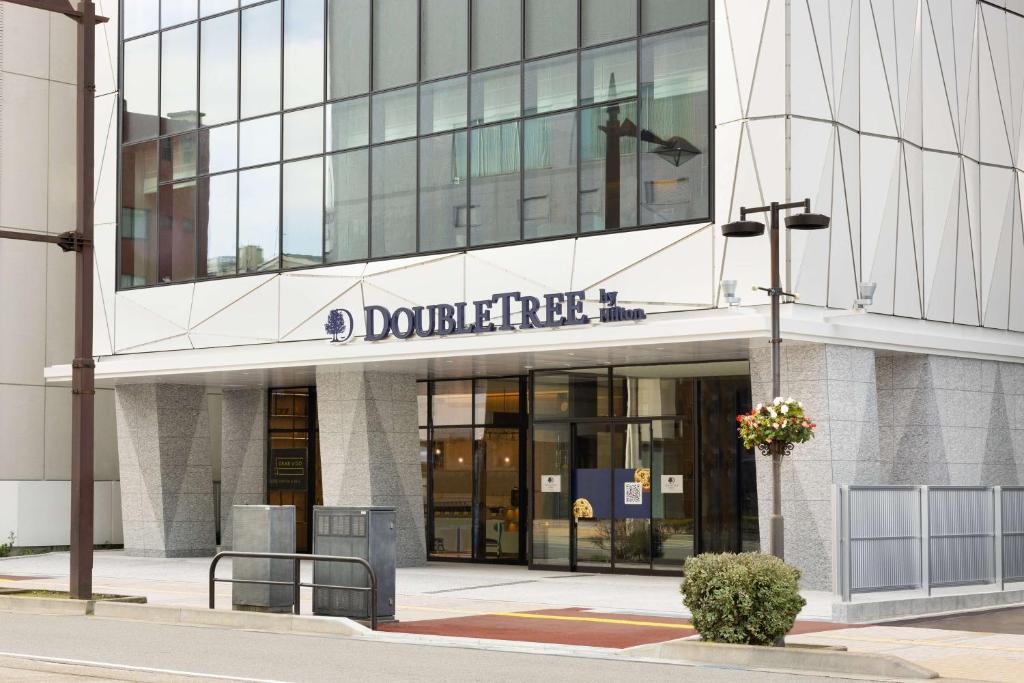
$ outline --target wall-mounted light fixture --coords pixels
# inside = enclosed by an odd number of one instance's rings
[[[855,301],[855,309],[860,310],[864,310],[869,306],[873,304],[874,294],[877,286],[875,282],[859,282],[857,286],[858,297]]]
[[[737,284],[737,280],[722,280],[720,284],[721,293],[730,307],[737,306],[741,303],[741,298],[736,295]]]

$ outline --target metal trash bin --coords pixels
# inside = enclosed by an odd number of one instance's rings
[[[395,509],[391,507],[333,507],[315,506],[313,512],[314,554],[363,558],[372,566],[378,582],[377,613],[380,621],[393,621],[395,612],[395,581],[396,547]],[[370,619],[369,591],[319,588],[313,588],[313,612],[318,615],[343,616],[358,619]],[[313,583],[357,587],[370,587],[369,577],[364,567],[351,563],[327,562],[314,562]]]
[[[233,551],[295,553],[295,506],[245,505],[234,505],[233,510]],[[234,610],[269,612],[291,612],[293,607],[293,588],[289,585],[271,585],[232,583],[232,605]],[[293,561],[234,557],[232,561],[232,579],[293,581]]]

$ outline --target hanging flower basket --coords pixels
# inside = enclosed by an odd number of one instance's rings
[[[764,455],[781,456],[791,453],[795,444],[807,442],[813,438],[816,424],[805,414],[803,404],[790,398],[776,397],[772,403],[766,405],[758,403],[752,411],[737,416],[738,432],[746,448],[758,448]]]

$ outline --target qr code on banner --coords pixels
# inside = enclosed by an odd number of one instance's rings
[[[624,485],[624,504],[629,505],[642,505],[642,497],[643,485],[639,482],[626,482]]]

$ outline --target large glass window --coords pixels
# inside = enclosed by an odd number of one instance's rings
[[[284,108],[290,108],[324,101],[324,19],[324,0],[291,0],[284,3]]]
[[[459,221],[460,212],[464,212],[467,202],[466,133],[460,132],[421,139],[420,146],[419,200],[420,204],[420,250],[424,251],[448,249],[465,246],[467,237],[465,224]]]
[[[372,226],[372,240],[371,255],[376,257],[401,255],[416,252],[417,174],[417,141],[407,141],[374,148],[372,156]]]
[[[323,262],[323,235],[321,227],[323,220],[323,158],[318,157],[283,165],[282,215],[283,227],[282,267],[287,268],[309,267]]]
[[[241,116],[247,117],[279,110],[281,101],[281,15],[280,0],[257,6],[242,11],[241,26]]]
[[[198,257],[199,277],[217,277],[235,274],[237,256],[236,241],[237,219],[237,176],[233,172],[199,179],[198,202]]]
[[[279,208],[280,166],[273,165],[239,172],[238,192],[240,197],[239,206],[238,270],[241,273],[273,270],[279,268]]]
[[[709,214],[709,165],[707,120],[708,116],[708,80],[705,66],[707,50],[707,28],[701,27],[643,39],[641,51],[640,121],[641,129],[641,223],[678,222]]]
[[[144,140],[158,140],[158,178],[147,196],[164,224],[181,210],[178,184],[194,180],[195,267],[185,268],[173,241],[159,239],[160,226],[133,219],[122,228],[121,256],[134,255],[120,269],[119,288],[223,275],[481,247],[599,231],[665,226],[709,219],[711,190],[708,0],[164,0],[124,1],[121,152]],[[218,230],[203,223],[214,197],[212,175],[273,165],[277,168],[236,177],[236,230],[242,237],[230,248],[206,243]],[[317,210],[288,207],[298,190],[292,175],[315,164],[281,167],[281,163],[320,158],[321,175],[300,199],[309,208],[318,187],[320,222],[303,223],[300,248],[291,214],[311,221]],[[128,178],[122,188],[122,214],[133,217],[139,194]],[[183,144],[193,151],[192,168],[179,165]],[[263,215],[249,206],[269,207],[276,201],[277,213]],[[249,187],[258,187],[263,196],[248,197]],[[213,267],[208,260],[235,257]]]
[[[161,36],[161,87],[160,91],[161,105],[161,133],[174,133],[196,127],[198,121],[197,110],[197,27],[193,24],[165,32]]]
[[[158,92],[159,37],[154,35],[127,42],[124,45],[122,105],[123,109],[122,126],[122,141],[126,143],[153,137],[159,135]]]
[[[327,262],[333,263],[363,259],[368,255],[369,197],[369,167],[367,149],[327,156],[325,175],[325,254]]]
[[[237,119],[238,105],[237,101],[238,93],[238,15],[228,14],[201,22],[200,93],[200,109],[201,125],[213,125]]]
[[[421,443],[425,460],[423,468],[428,555],[435,558],[453,558],[515,562],[523,559],[525,532],[522,526],[523,505],[521,500],[525,428],[520,377],[422,382],[419,396],[421,432]]]
[[[524,125],[524,190],[523,198],[524,236],[528,239],[575,233],[577,212],[576,113],[570,112],[525,120]]]
[[[123,287],[155,284],[159,257],[157,201],[158,181],[158,143],[153,141],[125,147],[122,154],[121,175],[120,266],[120,282]]]

